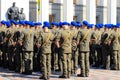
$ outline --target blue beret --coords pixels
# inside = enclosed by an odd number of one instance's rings
[[[102,23],[98,25],[100,26],[98,27],[103,28],[104,24],[103,25]]]
[[[27,25],[30,25],[32,23],[29,21],[25,21],[26,26]]]
[[[89,24],[85,19],[82,23],[87,26],[89,25]]]
[[[115,28],[120,28],[118,24],[112,26]]]
[[[76,21],[77,25],[78,24],[82,22]]]
[[[62,22],[59,22],[59,26],[62,27]]]
[[[5,23],[8,28],[11,26],[11,23],[8,21]]]
[[[0,23],[4,25],[5,25],[5,21],[3,19]]]
[[[95,26],[96,28],[100,28],[99,24],[96,24]]]
[[[119,26],[120,26],[120,23],[115,24]]]
[[[52,22],[51,25],[58,26],[58,23],[56,22]]]
[[[67,22],[63,22],[62,25],[69,25],[67,26],[71,25]]]
[[[25,22],[21,20],[19,20],[19,24],[24,25],[25,25]]]
[[[77,27],[82,27],[82,24],[79,22],[77,22]]]
[[[89,28],[93,28],[94,24],[89,24],[87,25]]]
[[[19,24],[14,20],[13,20],[10,21],[12,25],[12,23],[16,25]]]
[[[34,23],[30,21],[30,24],[28,24],[32,27],[34,27]]]
[[[73,26],[77,26],[77,23],[74,21],[72,21],[71,24]]]
[[[113,24],[109,24],[109,27],[107,28],[113,28],[115,26]]]
[[[104,24],[104,25],[107,29],[108,24]]]
[[[43,24],[41,22],[37,22],[33,24],[36,26],[41,26]]]
[[[43,28],[48,27],[50,27],[50,23],[46,21],[42,24],[44,24],[43,27]]]
[[[105,24],[104,26],[107,28],[112,28],[112,25],[110,24]]]

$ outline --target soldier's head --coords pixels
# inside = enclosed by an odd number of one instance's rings
[[[13,28],[17,26],[18,24],[18,22],[14,20],[9,21],[11,22],[11,28]]]
[[[6,21],[6,23],[5,23],[7,28],[10,28],[11,26],[11,25],[10,21]]]
[[[107,31],[107,30],[111,30],[112,26],[111,24],[107,24],[103,25],[105,26],[104,30]]]
[[[23,28],[23,27],[25,24],[25,22],[20,20],[18,23],[19,23],[19,28]]]
[[[51,24],[51,28],[54,29],[56,29],[58,27],[58,23],[56,22],[52,22]]]
[[[114,25],[113,26],[115,32],[116,30],[117,32],[118,28],[120,28],[120,25],[118,24]]]
[[[69,29],[70,24],[68,22],[64,22],[62,23],[63,29]]]
[[[76,24],[77,22],[77,27],[76,25],[77,29],[80,29],[82,26],[81,22],[77,21]]]
[[[75,28],[77,25],[78,24],[74,21],[72,21],[70,27],[70,29],[75,29]]]
[[[88,24],[87,27],[89,29],[93,29],[94,27],[93,28],[94,24]]]
[[[29,21],[25,21],[25,27],[26,29],[30,28],[30,26],[31,22]]]
[[[16,3],[17,2],[13,2],[13,7],[15,7]]]
[[[4,24],[7,22],[3,20],[0,22],[0,26],[3,27],[7,24]]]
[[[42,23],[40,22],[36,22],[34,23],[35,29],[41,29],[42,27]]]
[[[59,28],[62,28],[62,23],[64,22],[59,22]]]
[[[34,23],[32,22],[30,22],[30,28],[34,30],[35,28]]]
[[[87,27],[89,24],[85,19],[82,23],[82,28],[87,28]]]
[[[48,32],[50,27],[50,23],[46,21],[42,24],[45,24],[43,26],[43,30],[44,32]]]

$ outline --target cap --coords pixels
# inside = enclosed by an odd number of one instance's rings
[[[21,20],[20,19],[18,23],[21,25],[25,25],[25,22]]]
[[[48,27],[49,28],[50,27],[50,23],[46,21],[42,24],[44,24],[43,27],[43,28]]]
[[[82,23],[87,26],[89,25],[89,24],[85,19]]]
[[[77,26],[77,23],[74,21],[72,21],[71,24],[73,26]]]
[[[35,22],[34,25],[37,26],[41,26],[43,24],[40,22]]]

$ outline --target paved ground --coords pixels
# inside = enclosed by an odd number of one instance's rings
[[[62,73],[58,72],[53,72],[51,76],[51,79],[49,80],[120,80],[120,71],[107,70],[99,69],[92,69],[94,68],[90,69],[90,76],[86,78],[78,77],[75,76],[77,75],[73,75],[70,79],[59,79],[58,76]],[[13,72],[15,71],[10,71],[6,69],[0,68],[0,80],[39,80],[39,76],[42,75],[38,72],[33,73],[33,75],[24,75],[17,73]],[[79,74],[79,69],[78,72]]]

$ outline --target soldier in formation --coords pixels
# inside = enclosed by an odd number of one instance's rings
[[[119,27],[120,29],[120,24],[112,25],[114,24],[99,24],[93,25],[86,21],[81,22],[83,23],[72,21],[71,23],[65,22],[58,22],[60,23],[54,22],[50,23],[48,22],[44,22],[42,27],[42,23],[38,22],[24,21],[20,20],[20,21],[11,20],[9,21],[1,21],[0,24],[0,66],[4,68],[8,68],[10,70],[21,73],[26,75],[30,75],[34,71],[40,71],[42,72],[42,76],[40,76],[40,80],[41,79],[47,80],[50,79],[51,70],[54,71],[61,71],[62,73],[63,74],[58,77],[61,78],[69,78],[74,74],[75,74],[79,77],[88,77],[89,75],[90,66],[98,68],[117,70],[120,70],[120,34]],[[80,65],[80,74],[77,74],[79,63]]]

